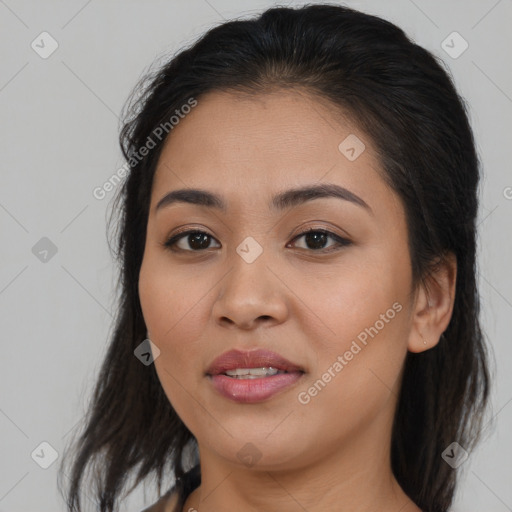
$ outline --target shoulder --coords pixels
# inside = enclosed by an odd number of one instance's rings
[[[176,511],[175,509],[178,502],[178,494],[173,488],[160,498],[157,502],[140,512],[182,512],[180,511]]]

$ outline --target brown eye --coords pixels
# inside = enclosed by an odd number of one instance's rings
[[[312,230],[305,231],[294,238],[294,240],[304,237],[306,248],[318,252],[331,252],[341,247],[346,246],[351,244],[351,241],[341,237],[327,230],[321,229],[310,229]],[[334,240],[335,244],[328,246],[328,250],[325,250],[325,245],[329,239]]]
[[[193,252],[197,252],[209,248],[210,241],[215,239],[206,232],[197,230],[190,230],[174,235],[165,242],[164,246],[172,250],[179,250]],[[175,247],[184,237],[189,248],[179,247],[176,249]]]

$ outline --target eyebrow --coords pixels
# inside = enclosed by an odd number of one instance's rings
[[[268,209],[282,211],[315,199],[332,197],[347,201],[362,207],[373,215],[372,209],[363,199],[347,189],[338,185],[330,183],[300,187],[286,190],[275,195],[271,200]],[[225,213],[227,210],[227,203],[221,196],[203,189],[189,188],[171,191],[160,199],[155,207],[155,212],[167,206],[177,203],[187,203],[216,209]]]

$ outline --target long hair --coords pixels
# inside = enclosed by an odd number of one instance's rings
[[[282,88],[297,88],[341,109],[369,136],[377,152],[386,182],[398,194],[405,208],[414,285],[424,281],[449,252],[455,254],[457,263],[456,292],[451,320],[436,347],[421,353],[407,353],[392,432],[391,447],[391,469],[404,492],[425,512],[446,512],[454,498],[458,473],[440,455],[454,441],[470,452],[480,438],[489,394],[488,354],[479,318],[479,296],[476,279],[476,223],[480,166],[466,108],[441,60],[410,40],[400,28],[380,18],[338,5],[324,4],[294,8],[274,7],[251,19],[229,21],[215,27],[140,80],[126,105],[119,143],[126,161],[127,176],[118,191],[113,212],[117,226],[115,256],[119,263],[119,302],[113,331],[79,438],[65,456],[73,458],[65,493],[69,512],[81,511],[81,492],[92,492],[101,512],[117,510],[119,495],[133,475],[134,487],[151,475],[157,475],[160,493],[163,474],[179,479],[191,467],[196,441],[172,407],[162,389],[154,365],[144,366],[134,355],[134,350],[147,336],[138,293],[138,277],[143,256],[153,175],[166,137],[172,137],[172,117],[211,91],[228,91],[255,95]],[[89,488],[86,470],[95,467],[95,489]]]

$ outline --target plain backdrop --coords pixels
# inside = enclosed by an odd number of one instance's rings
[[[123,104],[140,76],[156,58],[175,52],[215,24],[236,17],[252,16],[275,3],[261,0],[59,1],[0,0],[0,122],[0,216],[1,234],[0,297],[2,342],[0,384],[0,512],[54,512],[65,509],[56,487],[57,460],[44,470],[55,452],[59,459],[67,440],[85,411],[94,378],[104,355],[115,308],[114,278],[116,269],[107,245],[106,221],[113,192],[101,201],[92,195],[123,163],[117,141],[119,117]],[[461,94],[467,100],[485,176],[482,182],[479,221],[479,281],[482,299],[482,321],[497,362],[492,400],[493,429],[465,463],[455,511],[474,512],[503,512],[512,510],[512,391],[511,352],[512,282],[511,257],[512,174],[510,164],[512,153],[512,70],[510,65],[512,5],[511,0],[439,0],[349,1],[344,4],[386,18],[401,27],[415,41],[445,60]],[[138,488],[121,509],[136,512],[157,499],[155,491]],[[450,56],[443,48],[443,41],[457,31]],[[455,56],[465,45],[469,47],[460,55]]]

